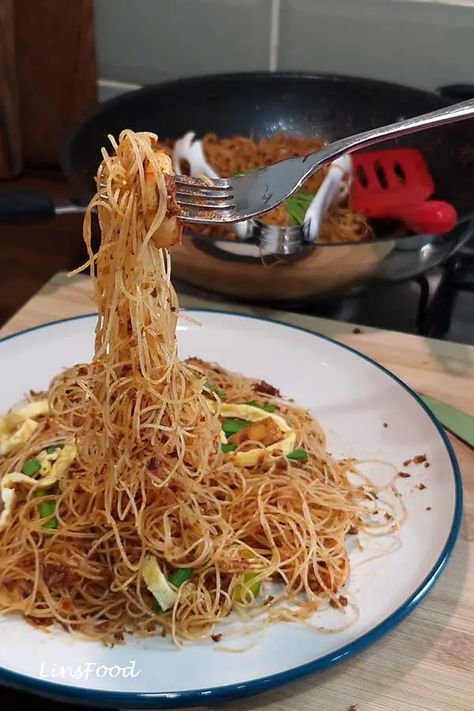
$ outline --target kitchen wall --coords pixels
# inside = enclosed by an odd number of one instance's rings
[[[138,86],[171,78],[216,72],[278,69],[341,73],[378,78],[430,89],[451,83],[474,83],[474,0],[95,0],[97,54],[100,97],[104,99]]]

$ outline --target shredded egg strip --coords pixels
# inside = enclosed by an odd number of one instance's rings
[[[2,478],[0,484],[0,497],[3,504],[3,508],[0,514],[0,530],[6,528],[10,522],[12,517],[16,498],[15,485],[22,484],[32,487],[36,487],[47,488],[56,482],[65,474],[77,455],[77,450],[73,439],[56,452],[48,454],[46,450],[42,450],[36,458],[41,462],[41,468],[38,473],[40,478],[36,479],[26,475],[21,472],[13,472],[5,474]]]
[[[49,408],[48,401],[44,399],[29,403],[23,407],[6,415],[0,417],[0,456],[4,456],[14,449],[26,443],[30,438],[38,426],[38,424],[33,418],[48,414]]]

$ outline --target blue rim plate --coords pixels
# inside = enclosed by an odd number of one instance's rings
[[[191,310],[202,326],[181,321],[178,334],[182,356],[196,355],[277,385],[285,394],[310,409],[320,419],[328,435],[330,450],[339,455],[388,461],[401,468],[403,460],[425,451],[432,466],[410,468],[411,478],[399,482],[409,514],[406,526],[401,530],[401,546],[376,565],[370,562],[352,572],[349,593],[354,593],[360,605],[360,620],[346,633],[326,635],[284,623],[268,629],[252,650],[238,655],[238,665],[225,661],[235,655],[218,654],[218,646],[207,641],[176,651],[168,640],[153,642],[132,639],[110,651],[94,643],[74,642],[63,632],[48,635],[25,624],[19,617],[7,616],[0,623],[12,644],[0,647],[0,679],[2,683],[64,701],[120,708],[175,708],[213,703],[257,694],[334,665],[370,645],[409,615],[438,579],[454,547],[462,518],[462,487],[460,471],[453,448],[442,427],[419,397],[394,374],[356,350],[309,330],[256,317],[222,311]],[[0,411],[6,410],[30,388],[44,388],[52,376],[66,365],[89,359],[92,352],[94,313],[46,324],[8,336],[0,341],[0,369],[3,374]],[[86,680],[55,679],[50,659],[73,665],[87,663],[88,656],[114,664],[134,656],[144,671],[131,682],[99,679],[93,676]],[[49,673],[24,660],[24,656],[47,660]],[[409,545],[421,529],[427,542],[424,548]],[[395,589],[382,604],[377,602],[385,587]],[[156,668],[165,670],[166,682],[159,678]],[[416,486],[422,481],[428,485],[422,493]],[[368,580],[362,570],[370,571],[370,585],[365,584]],[[28,656],[21,652],[29,645]]]

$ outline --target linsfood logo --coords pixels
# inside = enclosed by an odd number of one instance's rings
[[[136,660],[130,660],[129,664],[123,667],[118,665],[108,666],[94,662],[85,662],[81,664],[73,665],[67,665],[56,663],[47,664],[43,660],[40,667],[40,678],[45,679],[65,679],[86,681],[91,678],[109,678],[113,679],[122,678],[137,678],[141,673],[141,669],[136,669]]]

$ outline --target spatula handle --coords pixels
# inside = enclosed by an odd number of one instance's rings
[[[447,202],[439,201],[427,201],[418,205],[408,206],[401,209],[397,210],[397,217],[416,233],[421,234],[439,235],[447,233],[454,228],[457,220],[457,214],[453,206]]]

